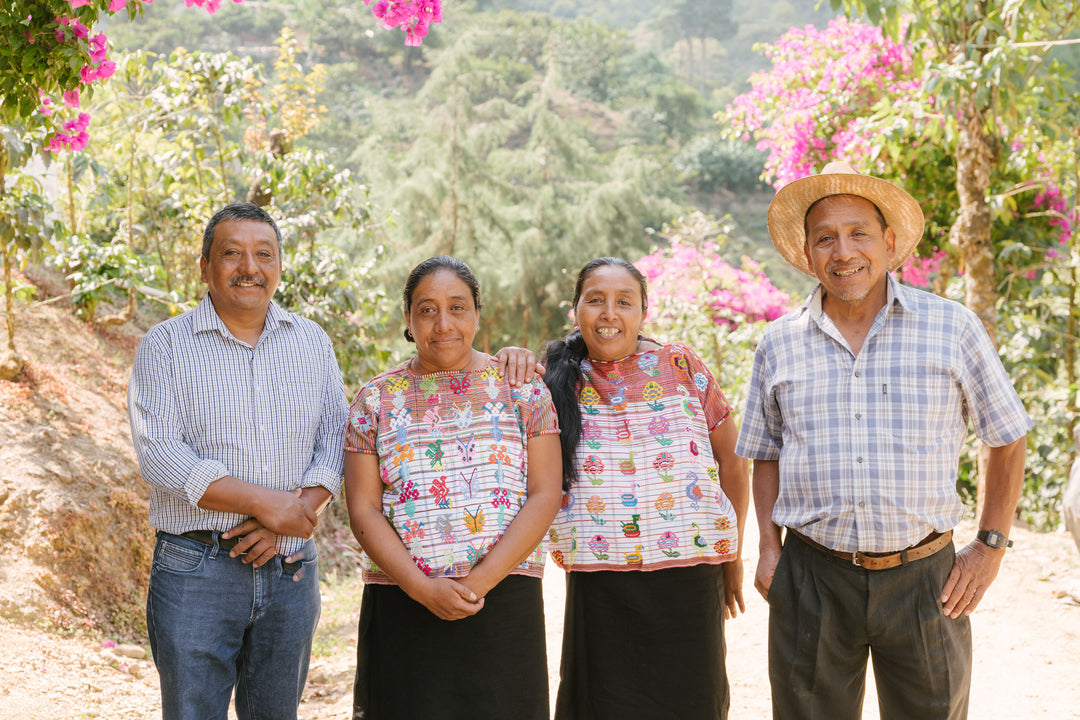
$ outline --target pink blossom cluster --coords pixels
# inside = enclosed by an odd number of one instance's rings
[[[706,242],[699,248],[676,241],[667,248],[660,249],[633,263],[648,279],[651,297],[649,315],[667,313],[673,306],[698,307],[717,325],[733,328],[742,323],[777,319],[790,308],[790,297],[772,285],[755,261],[744,258],[742,268],[734,267],[721,259],[715,242]]]
[[[61,132],[54,133],[50,138],[46,150],[55,153],[63,150],[76,151],[84,149],[88,143],[89,137],[87,130],[89,125],[90,117],[87,113],[79,113],[78,118],[63,123]]]
[[[89,62],[79,70],[81,85],[87,85],[110,78],[116,72],[116,63],[108,59],[109,44],[107,36],[102,32],[90,38],[90,29],[76,18],[62,16],[55,19],[54,37],[58,43],[86,41]],[[85,148],[89,137],[87,131],[90,116],[81,112],[76,119],[65,122],[61,130],[50,136],[46,148],[53,153],[62,150],[80,150]],[[40,107],[39,111],[42,115],[51,116],[58,108],[55,101],[39,88]],[[76,88],[62,92],[62,101],[67,108],[80,107],[80,89]],[[186,5],[202,7],[212,14],[220,8],[221,0],[185,0]],[[114,13],[124,9],[131,2],[150,3],[154,0],[109,0],[108,11]],[[73,9],[94,4],[95,0],[67,0]],[[243,0],[234,0],[237,4]]]
[[[1031,211],[1049,212],[1048,224],[1057,232],[1059,245],[1069,245],[1075,227],[1080,226],[1080,206],[1070,211],[1068,204],[1068,199],[1062,191],[1051,179],[1052,173],[1048,171],[1043,173],[1046,183],[1044,189],[1036,194],[1032,201]],[[1053,259],[1059,256],[1059,251],[1053,247],[1046,251],[1046,259]]]
[[[880,28],[844,18],[835,18],[823,31],[810,26],[790,30],[774,44],[765,46],[765,55],[772,60],[773,69],[752,74],[750,91],[736,98],[724,111],[733,135],[757,140],[757,148],[769,152],[764,174],[777,188],[812,173],[815,168],[833,159],[856,159],[869,156],[869,142],[861,129],[877,102],[899,102],[915,95],[921,86],[913,71],[911,52],[902,44],[885,37]]]
[[[429,31],[430,24],[442,22],[442,0],[363,0],[366,5],[373,5],[372,12],[386,30],[401,28],[406,32],[405,46],[420,46]]]
[[[935,248],[929,257],[921,257],[914,254],[908,257],[899,269],[898,274],[904,283],[918,288],[929,288],[933,277],[937,274],[943,261],[948,253]]]
[[[212,15],[220,8],[221,0],[185,0],[185,7],[191,7],[195,6],[206,9],[208,13]],[[232,0],[236,3],[242,2],[242,0]]]

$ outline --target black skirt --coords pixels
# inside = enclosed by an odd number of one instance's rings
[[[714,720],[726,718],[729,705],[723,626],[724,592],[722,565],[701,565],[652,571],[568,572],[560,683],[556,704],[555,720]]]
[[[368,585],[364,587],[359,624],[356,677],[354,687],[354,720],[465,719],[474,720],[549,720],[549,698],[542,588],[541,579],[510,574],[486,595],[484,608],[475,615],[455,621],[441,620],[394,585]]]

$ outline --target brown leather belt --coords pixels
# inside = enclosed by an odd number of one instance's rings
[[[901,551],[890,553],[843,552],[830,549],[808,538],[804,535],[788,527],[788,533],[810,546],[831,556],[868,570],[886,570],[931,556],[946,547],[952,539],[952,530],[941,533],[932,533],[919,544]]]

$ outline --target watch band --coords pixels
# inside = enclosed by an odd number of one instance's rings
[[[996,549],[1012,547],[1013,541],[1002,533],[996,530],[981,530],[977,532],[976,539],[982,542],[989,547]]]

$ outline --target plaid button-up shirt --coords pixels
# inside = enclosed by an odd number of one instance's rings
[[[254,348],[234,338],[216,313],[208,294],[195,309],[159,324],[147,332],[138,349],[128,389],[129,412],[133,439],[143,477],[151,485],[150,522],[156,529],[175,534],[196,530],[226,530],[248,519],[242,515],[201,509],[196,505],[209,485],[227,474],[257,485],[284,490],[321,486],[336,495],[340,492],[343,470],[343,446],[348,409],[341,375],[329,337],[316,323],[286,312],[271,302],[262,335]],[[283,557],[299,549],[306,542],[302,538],[278,537],[278,551]]]
[[[962,305],[898,283],[888,275],[888,301],[877,316],[857,357],[822,308],[820,285],[800,308],[771,323],[756,351],[749,392],[736,452],[743,457],[779,462],[779,495],[771,517],[777,525],[791,527],[821,544],[839,551],[891,552],[913,545],[932,532],[953,528],[963,516],[963,508],[955,487],[959,453],[971,423],[977,436],[990,446],[1004,446],[1024,436],[1032,425],[979,319]]]

